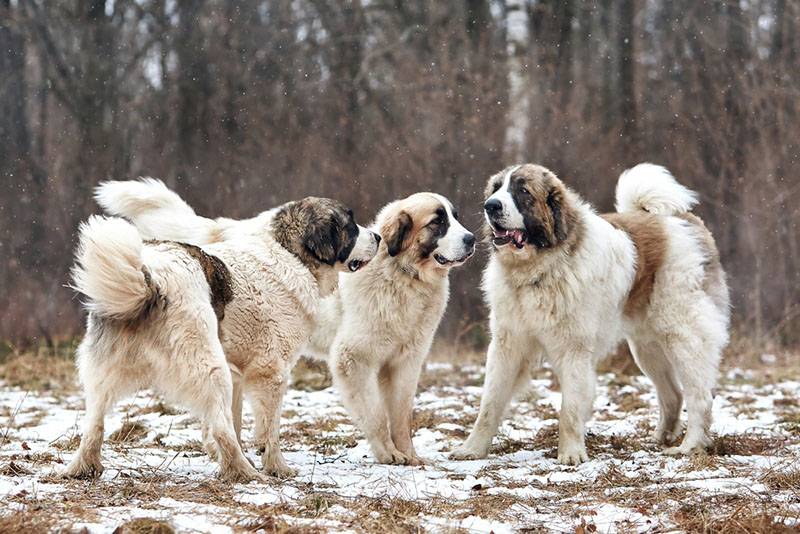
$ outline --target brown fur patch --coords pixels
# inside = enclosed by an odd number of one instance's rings
[[[160,304],[165,306],[165,298],[161,295],[157,286],[153,283],[150,271],[144,266],[141,268],[144,278],[145,284],[148,290],[148,296],[137,315],[137,322],[146,319]]]
[[[439,199],[429,193],[416,193],[402,200],[396,202],[388,213],[383,217],[384,221],[380,232],[386,244],[386,250],[392,256],[402,255],[401,261],[406,261],[416,273],[428,266],[438,267],[437,263],[429,256],[437,233],[429,225],[437,216],[437,210],[445,209]]]
[[[629,293],[624,309],[625,314],[629,316],[646,308],[649,302],[652,292],[656,274],[663,263],[666,254],[667,236],[659,216],[641,212],[613,213],[600,215],[609,223],[628,234],[636,249],[636,271],[633,284]]]
[[[200,264],[210,288],[211,305],[219,322],[224,318],[225,307],[233,298],[233,293],[230,273],[226,265],[218,258],[207,253],[198,247],[193,245],[175,242],[181,247]]]
[[[677,217],[685,220],[694,226],[699,244],[707,258],[704,267],[704,291],[711,296],[717,306],[721,309],[727,309],[729,305],[729,298],[726,280],[726,276],[721,264],[720,256],[714,239],[701,218],[691,213],[678,214]]]
[[[323,294],[328,294],[337,287],[338,273],[334,266],[344,253],[351,251],[357,237],[357,228],[351,211],[343,203],[327,198],[307,197],[301,200],[285,204],[275,215],[271,224],[274,237],[284,248],[295,255],[310,271],[317,281]]]
[[[578,199],[577,195],[568,191],[567,187],[548,169],[539,165],[525,164],[514,170],[510,182],[510,193],[525,222],[525,230],[528,235],[528,241],[542,251],[553,248],[567,247],[572,250],[578,245],[582,236],[582,224],[572,203]],[[489,179],[484,193],[487,200],[502,184],[504,176],[509,169],[507,168]],[[485,222],[484,229],[487,239],[491,240],[493,233],[490,225]]]

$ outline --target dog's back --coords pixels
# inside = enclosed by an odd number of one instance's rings
[[[602,218],[629,236],[636,250],[636,270],[633,283],[625,305],[626,315],[632,315],[647,308],[654,290],[657,277],[667,264],[679,262],[690,267],[690,272],[684,272],[686,282],[691,283],[690,273],[698,273],[697,281],[725,316],[729,316],[729,301],[727,285],[714,238],[701,219],[690,211],[697,203],[697,194],[678,183],[664,167],[646,163],[635,166],[621,174],[616,191],[616,213],[602,214]],[[671,272],[659,276],[671,276]]]
[[[154,239],[176,241],[201,246],[220,241],[221,226],[217,221],[197,215],[193,209],[178,195],[167,187],[162,181],[152,178],[143,178],[137,181],[110,181],[100,184],[95,191],[95,198],[98,203],[108,214],[125,218],[133,224],[144,239]]]

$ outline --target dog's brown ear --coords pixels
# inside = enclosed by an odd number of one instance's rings
[[[329,218],[323,218],[309,223],[304,241],[305,248],[319,261],[332,266],[337,261],[339,246],[339,230],[334,222]]]
[[[550,190],[547,197],[546,202],[552,214],[553,222],[553,234],[557,243],[566,240],[569,228],[564,207],[564,193],[562,189],[559,185],[554,185]]]
[[[410,215],[406,211],[401,211],[398,215],[385,224],[381,230],[381,236],[386,243],[389,255],[393,257],[395,256],[410,246],[411,230],[413,226],[413,222]]]

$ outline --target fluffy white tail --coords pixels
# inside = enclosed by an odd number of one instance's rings
[[[677,182],[670,172],[664,167],[648,163],[643,163],[623,172],[620,176],[616,189],[616,208],[618,212],[644,211],[660,215],[674,215],[689,212],[698,201],[696,193]]]
[[[199,216],[181,197],[171,190],[162,181],[152,178],[143,178],[135,181],[111,181],[100,184],[95,191],[95,198],[99,205],[109,214],[126,218],[134,224],[143,238],[178,241],[198,245],[208,244],[217,240],[218,226],[214,220]]]
[[[87,222],[81,224],[79,232],[79,242],[76,254],[76,264],[72,270],[72,287],[87,297],[85,304],[89,311],[99,316],[113,319],[128,320],[135,319],[151,308],[158,298],[158,291],[142,261],[142,239],[134,226],[119,218],[109,218],[98,216],[91,216]]]

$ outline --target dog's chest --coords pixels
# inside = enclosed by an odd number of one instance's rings
[[[372,280],[370,284],[345,284],[340,287],[342,291],[345,320],[352,327],[358,325],[357,328],[378,338],[381,345],[394,348],[420,344],[433,335],[442,317],[447,300],[448,288],[447,278],[434,286],[416,287],[412,284],[385,282]]]

